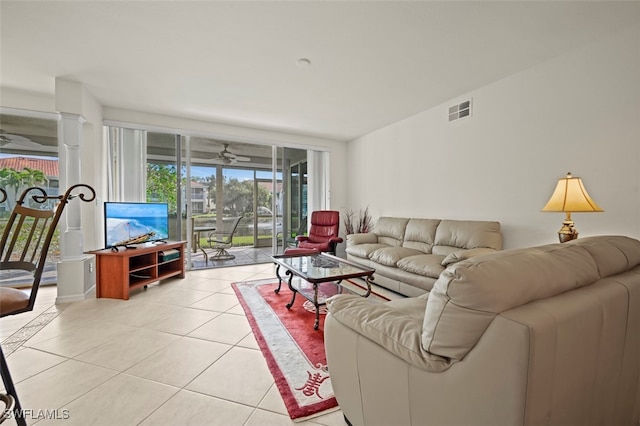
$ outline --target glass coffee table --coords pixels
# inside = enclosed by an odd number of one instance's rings
[[[315,306],[315,317],[314,330],[319,328],[319,307],[326,304],[326,300],[331,296],[347,291],[340,285],[343,280],[353,278],[362,278],[366,281],[367,290],[361,297],[368,297],[371,292],[371,283],[375,269],[360,265],[338,257],[324,253],[315,253],[311,254],[276,255],[272,257],[277,266],[276,273],[280,283],[274,293],[279,293],[282,282],[286,281],[293,294],[291,300],[286,306],[289,310],[293,305],[298,292]],[[279,272],[281,267],[285,269],[286,277],[282,277]],[[293,283],[293,276],[301,278],[298,283]]]

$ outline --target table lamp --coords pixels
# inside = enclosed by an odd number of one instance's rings
[[[571,218],[571,212],[604,212],[591,198],[588,194],[580,178],[571,176],[571,173],[567,173],[566,177],[559,179],[556,188],[548,202],[541,211],[548,212],[566,212],[566,217],[561,228],[558,233],[560,242],[563,243],[578,238],[578,232]]]

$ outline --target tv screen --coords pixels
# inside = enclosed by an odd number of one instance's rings
[[[104,207],[105,229],[105,242],[107,247],[140,243],[151,241],[163,240],[168,238],[168,203],[117,202],[105,202]]]

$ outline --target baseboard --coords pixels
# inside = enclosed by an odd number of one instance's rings
[[[95,298],[95,292],[96,288],[95,285],[82,294],[69,295],[65,296],[60,296],[56,297],[55,304],[61,304],[77,302],[83,301],[89,298]]]

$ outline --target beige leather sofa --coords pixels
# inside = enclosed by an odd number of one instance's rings
[[[640,241],[620,236],[581,238],[569,243],[505,251],[479,256],[451,265],[440,277],[429,294],[380,304],[357,296],[339,295],[329,300],[329,313],[325,325],[325,341],[328,365],[335,394],[345,416],[354,425],[637,425],[640,419]]]
[[[449,265],[472,256],[493,252],[502,249],[502,236],[499,222],[489,221],[467,221],[387,217],[381,217],[377,221],[373,232],[347,235],[346,251],[347,259],[377,269],[374,278],[376,284],[406,296],[418,296],[431,289],[442,271]]]

